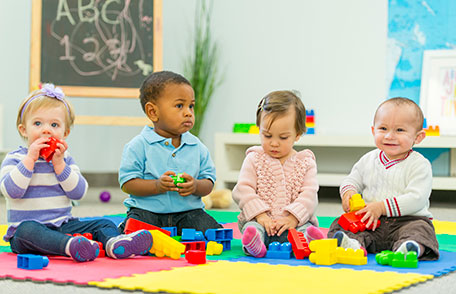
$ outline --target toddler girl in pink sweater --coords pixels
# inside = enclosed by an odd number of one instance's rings
[[[246,152],[246,156],[240,171],[238,182],[233,191],[233,198],[240,208],[241,212],[238,218],[238,225],[243,234],[242,241],[246,253],[255,257],[263,257],[266,253],[266,246],[273,241],[287,242],[288,229],[294,228],[304,233],[308,241],[325,237],[317,227],[318,223],[314,214],[318,201],[317,192],[319,188],[316,176],[317,170],[314,154],[308,149],[297,152],[292,148],[294,144],[306,130],[305,121],[305,108],[299,97],[291,91],[276,91],[270,93],[260,101],[257,111],[256,123],[260,130],[261,146],[250,147]]]

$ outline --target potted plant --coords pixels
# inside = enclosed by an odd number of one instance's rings
[[[218,49],[217,44],[213,37],[211,30],[211,20],[212,4],[208,5],[206,1],[202,0],[197,2],[199,3],[196,9],[194,34],[192,42],[193,49],[185,64],[184,74],[191,83],[195,94],[195,106],[194,110],[195,116],[195,124],[191,132],[196,136],[198,136],[203,122],[205,113],[216,87],[220,85],[221,81],[218,71]]]

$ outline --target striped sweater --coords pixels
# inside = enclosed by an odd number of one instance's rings
[[[341,198],[347,190],[353,190],[361,194],[366,203],[381,201],[384,203],[388,217],[395,217],[409,215],[424,216],[432,219],[432,215],[429,210],[429,199],[432,189],[432,168],[430,162],[419,153],[411,149],[405,158],[397,160],[389,160],[382,150],[376,149],[364,155],[354,166],[348,177],[344,179],[340,187],[340,192]]]
[[[47,162],[40,158],[35,164],[33,171],[29,170],[23,165],[22,160],[27,154],[28,149],[20,146],[19,149],[9,153],[2,162],[0,173],[0,190],[6,199],[7,217],[9,228],[3,239],[8,242],[21,222],[31,220],[44,224],[59,226],[63,223],[72,218],[71,209],[71,200],[77,200],[82,198],[86,193],[88,186],[86,181],[81,174],[72,157],[66,151],[64,160],[66,164],[62,174],[56,175],[51,162]]]

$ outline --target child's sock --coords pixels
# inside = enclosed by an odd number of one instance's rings
[[[243,234],[242,239],[242,243],[244,246],[248,253],[255,257],[263,257],[265,256],[267,251],[258,231],[257,231],[255,227],[251,226],[250,226],[248,227],[247,227]]]
[[[403,242],[400,246],[396,251],[396,252],[400,252],[404,253],[404,255],[411,251],[415,251],[416,252],[418,257],[422,256],[420,254],[421,252],[419,244],[415,241],[411,240],[406,240],[408,241]]]
[[[97,243],[86,238],[81,236],[77,236],[79,237],[74,237],[69,240],[66,245],[65,253],[73,258],[75,261],[82,262],[94,260],[99,254],[99,247]]]
[[[106,249],[106,254],[110,257],[115,259],[119,259],[128,258],[137,255],[144,255],[149,251],[152,246],[152,236],[150,232],[146,230],[140,230],[127,235],[120,235],[109,239],[105,247]]]
[[[325,236],[322,231],[318,228],[312,225],[310,225],[310,226],[306,228],[305,237],[308,243],[309,243],[313,240],[325,239]]]
[[[341,231],[337,231],[334,235],[333,237],[337,239],[338,246],[344,248],[351,248],[355,250],[360,249],[362,249],[364,251],[364,255],[367,256],[367,252],[365,248],[361,246],[361,245],[358,240],[353,239],[348,237],[345,233]]]

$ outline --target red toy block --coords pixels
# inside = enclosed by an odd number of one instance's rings
[[[372,231],[373,225],[372,223],[368,228],[364,222],[361,222],[361,220],[364,215],[365,214],[361,214],[357,215],[356,212],[347,212],[349,213],[342,214],[338,221],[338,223],[344,230],[348,230],[354,233],[361,232],[367,229]],[[377,220],[377,227],[381,226],[380,225],[380,220]]]
[[[188,262],[194,264],[202,264],[206,263],[206,253],[205,251],[195,250],[190,250],[185,253],[185,257]]]
[[[296,231],[296,229],[289,229],[287,238],[290,243],[291,243],[293,252],[297,260],[298,259],[302,259],[309,256],[311,252],[305,238],[303,233],[301,232]]]
[[[186,252],[190,250],[206,251],[206,245],[205,241],[193,241],[191,242],[181,242],[181,244],[183,244],[186,246],[185,251]]]
[[[157,230],[169,236],[171,235],[171,231],[165,230],[159,227],[137,220],[133,218],[129,218],[126,223],[124,231],[125,234],[129,234],[137,231],[142,229],[149,230]]]
[[[42,148],[40,151],[40,156],[46,160],[48,162],[50,162],[51,161],[56,149],[58,148],[57,145],[57,143],[61,143],[60,141],[53,137],[50,137],[48,142],[45,143],[49,145],[49,147]]]
[[[103,244],[101,242],[97,241],[95,242],[98,244],[99,248],[99,253],[98,258],[103,257],[107,256],[106,255],[105,250],[103,248]]]

